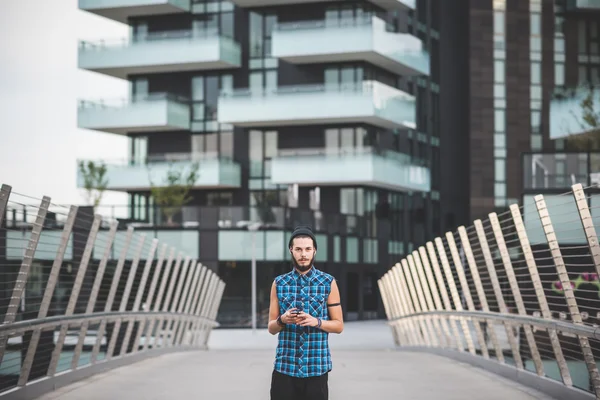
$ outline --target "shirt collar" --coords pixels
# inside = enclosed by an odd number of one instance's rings
[[[305,274],[300,274],[294,266],[293,271],[293,276],[297,279],[305,279],[310,281],[316,274],[314,264],[309,271]]]

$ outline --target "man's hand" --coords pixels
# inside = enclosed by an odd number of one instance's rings
[[[318,327],[318,319],[304,312],[300,312],[298,315],[297,320],[297,325],[302,326]]]
[[[281,316],[281,321],[285,324],[296,324],[298,323],[299,315],[297,311],[297,308],[292,308],[288,310]]]

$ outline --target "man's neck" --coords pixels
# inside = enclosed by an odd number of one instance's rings
[[[313,269],[313,265],[311,265],[311,267],[305,271],[303,271],[299,270],[295,265],[294,268],[298,273],[302,275],[306,275],[308,273]]]

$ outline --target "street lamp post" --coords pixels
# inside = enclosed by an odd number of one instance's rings
[[[251,317],[252,331],[254,335],[256,333],[257,325],[257,281],[256,258],[256,231],[262,227],[262,222],[242,221],[238,221],[237,226],[241,228],[246,227],[250,231],[252,236],[251,248]]]

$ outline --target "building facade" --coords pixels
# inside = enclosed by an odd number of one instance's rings
[[[398,259],[441,231],[440,17],[442,0],[309,1],[253,0],[214,1],[208,0],[117,1],[81,0],[80,9],[130,25],[132,34],[126,40],[79,43],[79,68],[129,80],[132,93],[127,101],[115,104],[105,101],[79,101],[78,127],[128,136],[131,157],[122,165],[107,164],[108,189],[129,192],[129,215],[124,221],[186,248],[190,255],[217,271],[227,284],[219,319],[225,325],[245,325],[249,315],[251,258],[257,259],[258,308],[265,322],[272,278],[291,269],[287,240],[296,224],[311,224],[319,240],[315,266],[334,275],[339,283],[347,320],[382,317],[383,309],[375,281]],[[191,178],[190,201],[172,215],[157,204],[151,190],[189,175],[190,170],[198,173]]]

